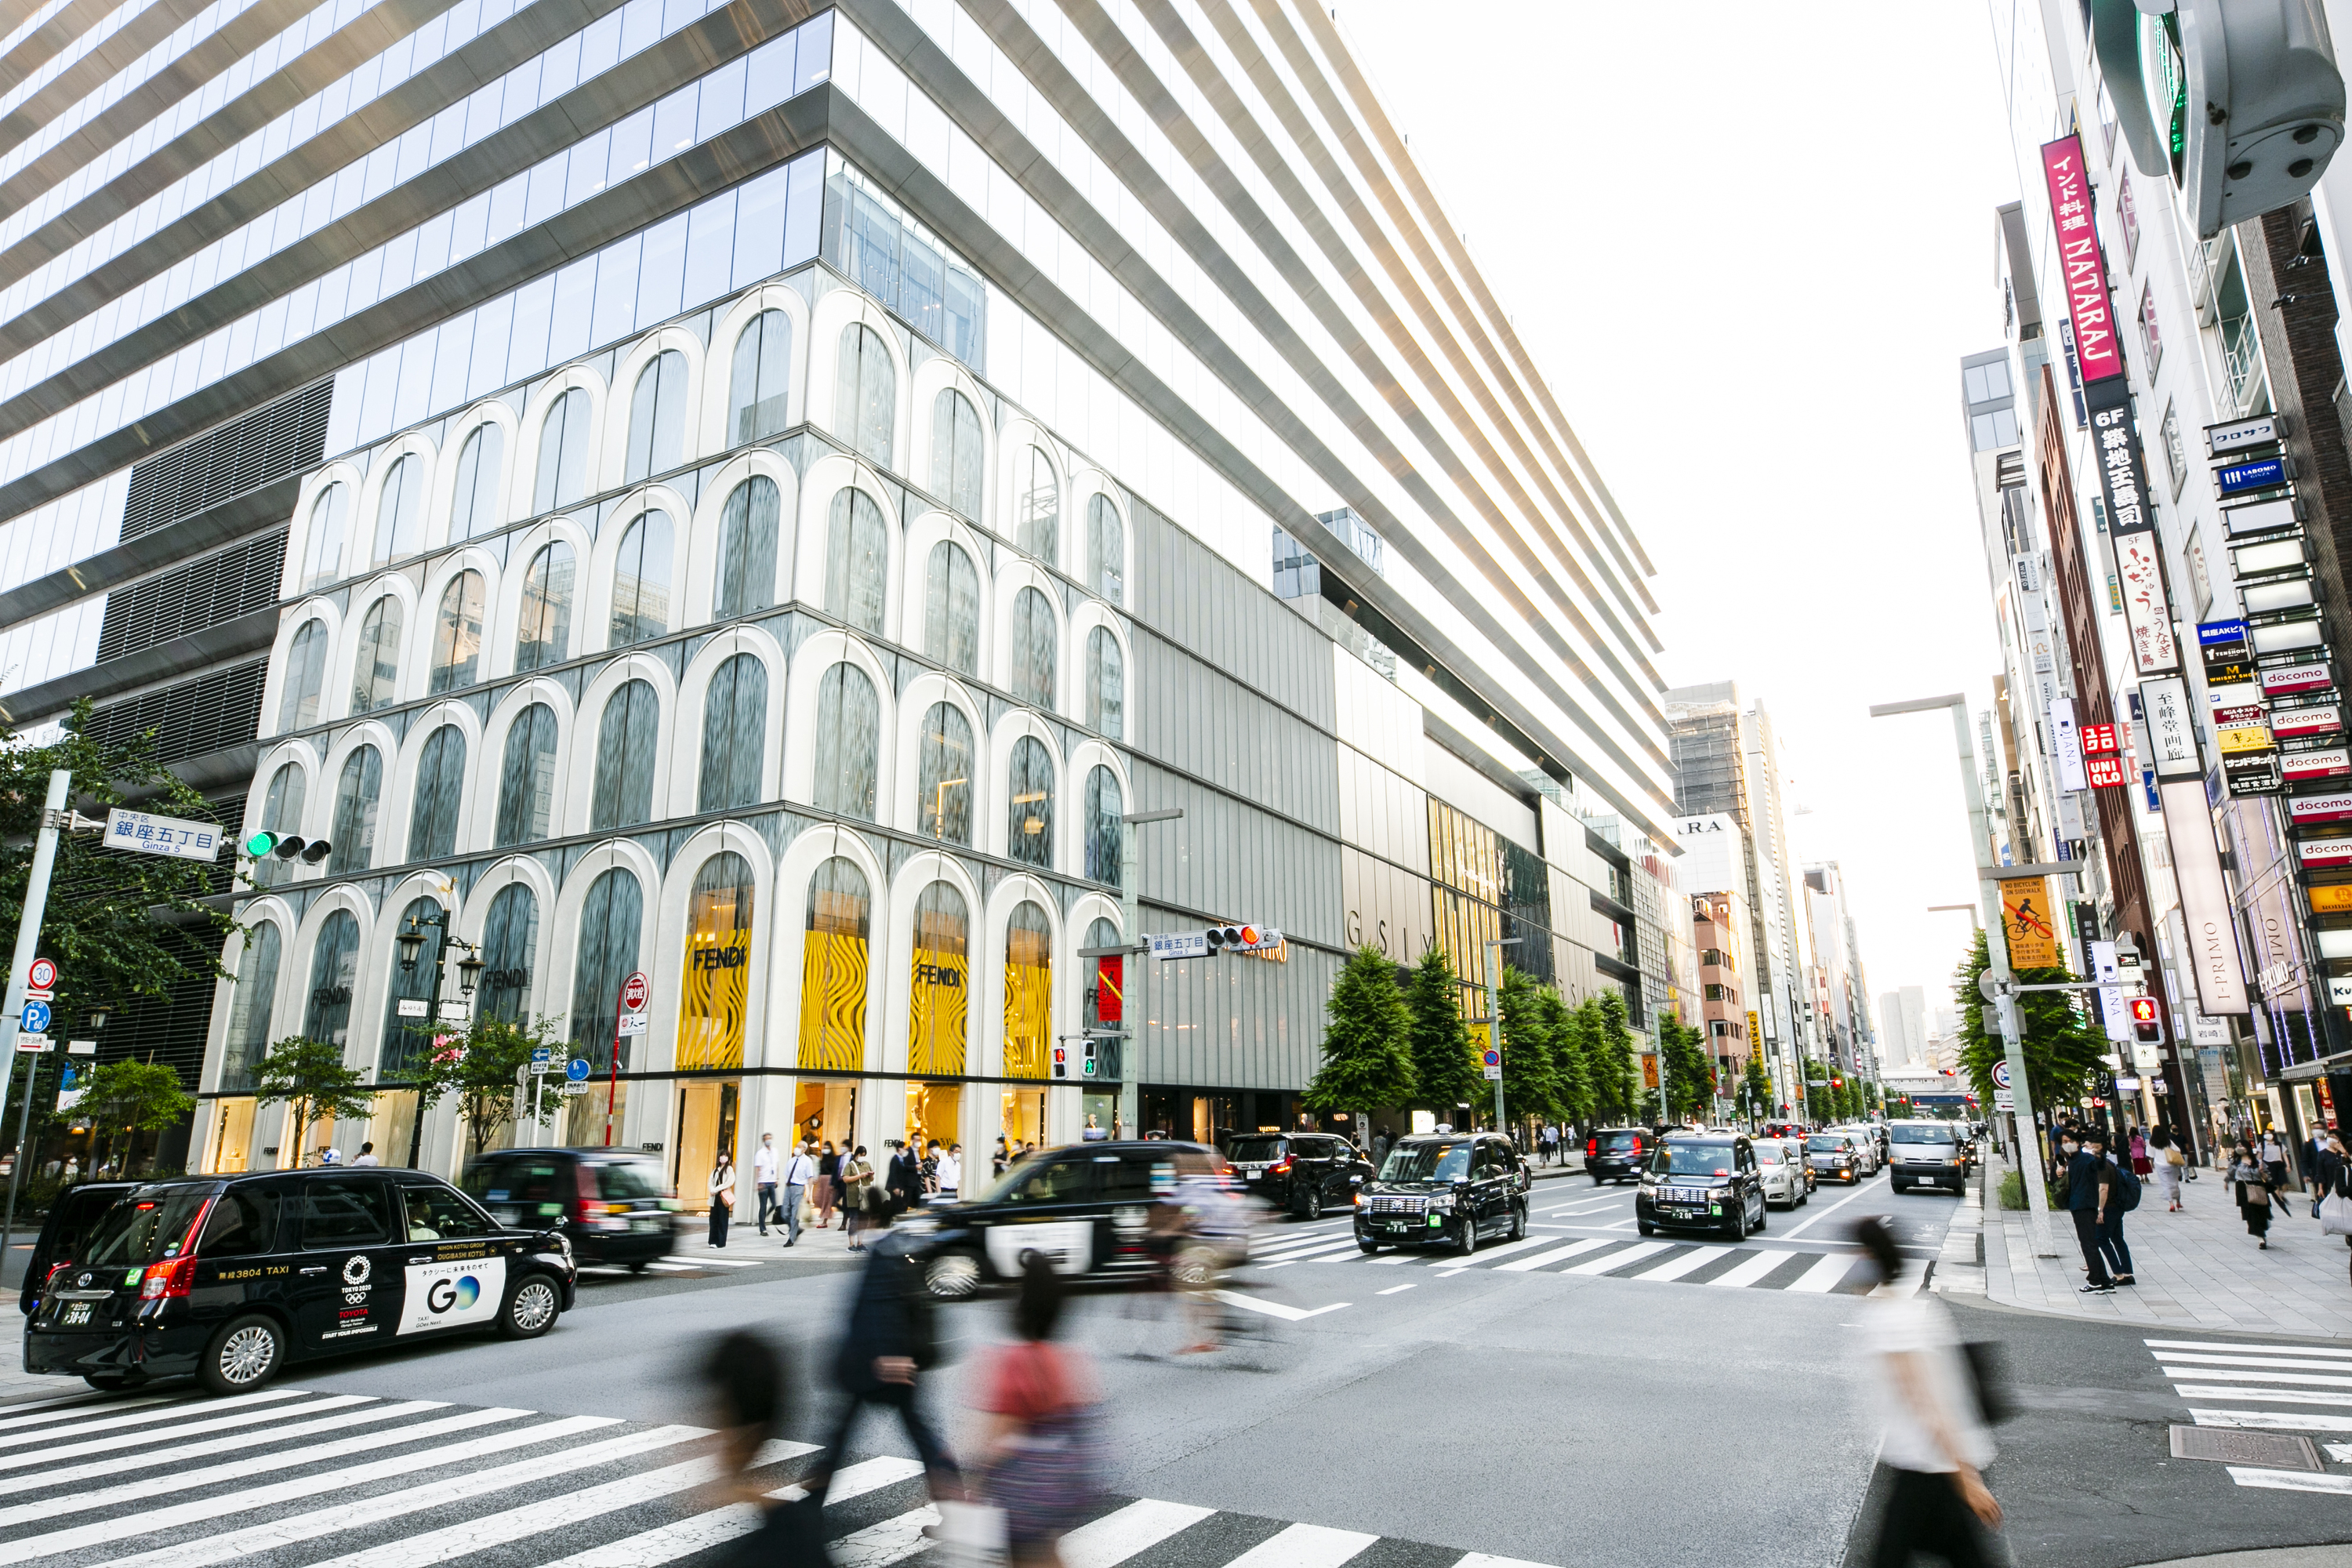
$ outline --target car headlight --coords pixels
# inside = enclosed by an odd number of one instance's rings
[[[1432,1195],[1426,1205],[1428,1211],[1434,1213],[1449,1212],[1454,1208],[1454,1199],[1452,1194]]]

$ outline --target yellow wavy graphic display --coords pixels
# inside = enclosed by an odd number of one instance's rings
[[[916,1077],[961,1076],[966,1071],[968,966],[961,955],[918,950],[913,959],[910,988],[909,1074]]]
[[[748,929],[727,931],[695,932],[687,942],[677,1058],[678,1069],[738,1068],[743,1067],[751,931]]]
[[[806,932],[798,1065],[804,1071],[858,1071],[864,1069],[865,1016],[869,944],[856,934],[813,931]]]
[[[1048,1076],[1051,1037],[1051,964],[1007,962],[1005,974],[1004,1043],[1004,1077],[1043,1079]]]

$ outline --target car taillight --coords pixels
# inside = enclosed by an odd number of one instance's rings
[[[1642,1156],[1643,1150],[1642,1141],[1637,1137],[1633,1141],[1632,1152],[1633,1157],[1638,1160]]]
[[[575,1204],[575,1217],[582,1224],[588,1224],[606,1213],[606,1206],[603,1202],[582,1198]]]
[[[139,1299],[143,1302],[188,1297],[192,1290],[197,1258],[193,1255],[149,1265],[141,1285]]]
[[[72,1267],[71,1260],[65,1260],[53,1265],[44,1278],[41,1289],[44,1293],[56,1285],[58,1276]]]
[[[1598,1137],[1588,1139],[1587,1156],[1589,1160],[1598,1155]]]
[[[1286,1155],[1268,1168],[1268,1174],[1287,1174],[1293,1168],[1293,1158]]]

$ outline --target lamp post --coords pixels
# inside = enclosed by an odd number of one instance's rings
[[[436,931],[426,1026],[428,1040],[437,1031],[441,1021],[441,997],[450,948],[461,949],[467,956],[457,964],[461,997],[471,1000],[485,965],[478,946],[449,935],[449,912],[445,909],[434,916],[421,920],[412,919],[396,937],[400,966],[404,973],[413,972],[422,956],[426,939],[424,927],[432,927]],[[420,1089],[418,1105],[412,1120],[412,1133],[407,1165],[415,1169],[420,1156],[422,1122],[425,1107]]]
[[[2030,1082],[2022,1050],[2021,1026],[2000,910],[1999,884],[2003,873],[2016,877],[2077,872],[2081,868],[2074,864],[2002,868],[1992,865],[1987,818],[1965,695],[1957,694],[1869,707],[1872,718],[1948,710],[1952,718],[1983,908],[1981,922],[1987,939],[1989,965],[1984,977],[2001,1033],[2013,1096],[2026,1108],[2023,1119],[2015,1122],[2010,1146],[2019,1152],[2021,1178],[2028,1204],[2027,1236],[2037,1257],[2057,1257],[2045,1188],[2038,1168],[2028,1177],[2021,1154],[2028,1142],[2032,1143],[2039,1166],[2041,1143],[2032,1119]]]

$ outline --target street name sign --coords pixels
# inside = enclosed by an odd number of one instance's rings
[[[108,847],[210,862],[217,858],[223,830],[216,825],[116,808],[110,810],[103,841]]]

